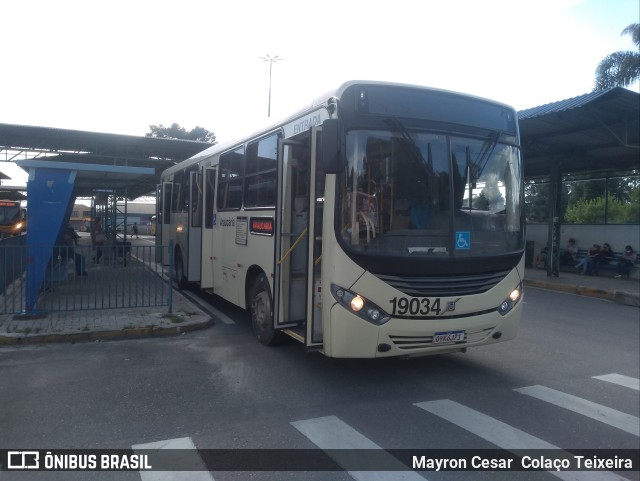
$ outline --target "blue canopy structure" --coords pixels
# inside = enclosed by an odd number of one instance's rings
[[[37,312],[37,298],[44,281],[46,269],[50,265],[53,248],[69,217],[75,198],[76,187],[78,183],[98,185],[116,184],[122,182],[130,182],[143,176],[153,176],[156,171],[152,168],[77,163],[29,159],[16,161],[16,164],[28,172],[27,193],[29,212],[29,229],[27,239],[27,250],[25,308],[27,314]]]

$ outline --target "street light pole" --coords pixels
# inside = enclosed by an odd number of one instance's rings
[[[265,62],[269,62],[269,90],[268,113],[268,117],[270,117],[271,99],[272,72],[272,67],[275,62],[283,59],[279,58],[277,55],[273,57],[267,54],[266,57],[258,57],[261,59],[265,61]]]

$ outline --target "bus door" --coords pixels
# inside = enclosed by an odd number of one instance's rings
[[[220,286],[221,282],[221,274],[218,260],[220,257],[221,241],[218,236],[219,232],[217,225],[217,214],[214,208],[214,204],[216,196],[216,181],[217,167],[204,168],[203,175],[203,185],[204,189],[203,204],[203,221],[201,255],[200,257],[201,263],[201,277],[200,284],[201,288],[206,289],[212,292],[214,288]]]
[[[172,182],[163,182],[161,196],[161,208],[159,220],[160,224],[156,226],[163,247],[167,248],[170,240],[174,239],[174,230],[171,225],[171,214],[173,186]],[[169,265],[169,255],[163,248],[162,259],[162,265]]]
[[[155,252],[155,262],[162,264],[162,231],[160,223],[162,218],[161,213],[163,184],[156,184],[156,194],[155,217],[154,215],[155,221],[152,217],[152,226],[153,232],[152,232],[155,237],[155,243],[156,247]]]
[[[318,180],[316,173],[316,155],[319,144],[320,127],[293,138],[280,142],[280,155],[281,159],[279,177],[282,188],[278,190],[278,210],[276,230],[276,271],[274,291],[274,327],[279,329],[287,328],[297,337],[303,338],[306,346],[317,348],[322,345],[321,288],[320,281],[321,257],[321,234],[324,180],[320,181],[322,191],[319,198]]]
[[[190,181],[188,219],[188,248],[187,271],[188,281],[193,282],[200,282],[201,270],[202,227],[202,202],[203,198],[202,183],[202,173],[199,171],[190,172]]]

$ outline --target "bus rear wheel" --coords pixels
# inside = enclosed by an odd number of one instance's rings
[[[253,331],[261,344],[268,346],[277,344],[282,340],[283,334],[273,328],[273,302],[269,284],[265,274],[260,274],[253,283],[250,293],[250,308]]]

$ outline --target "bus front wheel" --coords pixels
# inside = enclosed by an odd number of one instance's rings
[[[282,339],[282,333],[274,329],[273,322],[273,302],[269,284],[265,274],[260,274],[253,283],[250,296],[250,308],[253,331],[261,344],[269,346],[277,344]]]

